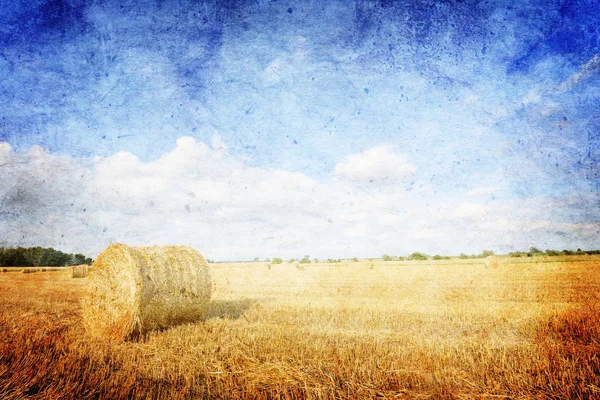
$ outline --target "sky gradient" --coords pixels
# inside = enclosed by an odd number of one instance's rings
[[[544,249],[600,248],[600,18],[600,3],[594,0],[562,1],[227,1],[0,1],[0,246],[43,245],[95,256],[113,240],[134,245],[191,244],[211,259],[228,260],[273,257],[377,257],[384,253],[402,255],[417,251],[438,254],[525,250],[532,246]]]

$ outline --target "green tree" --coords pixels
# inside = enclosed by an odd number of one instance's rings
[[[25,257],[25,249],[21,247],[16,248],[9,248],[4,250],[3,255],[3,266],[28,266],[28,263]]]
[[[309,255],[305,255],[300,261],[299,259],[299,263],[306,264],[311,263],[311,261]]]
[[[407,258],[410,260],[427,260],[428,258],[428,256],[426,254],[418,252],[414,252]]]
[[[83,254],[79,254],[79,253],[72,256],[72,265],[80,265],[85,264],[86,258]]]
[[[382,255],[382,260],[385,261],[392,261],[393,259],[393,257],[389,255],[385,254]]]
[[[40,247],[32,247],[34,248],[29,248],[25,249],[24,254],[27,261],[27,265],[30,266],[40,266],[44,252],[44,249]]]
[[[540,250],[535,247],[531,247],[529,250],[529,254],[532,256],[534,256],[543,255],[544,253]]]
[[[271,265],[272,264],[281,264],[283,263],[283,259],[282,258],[275,257],[273,258],[272,259]]]
[[[483,250],[480,257],[485,258],[489,256],[493,256],[494,254],[494,252],[490,250]]]

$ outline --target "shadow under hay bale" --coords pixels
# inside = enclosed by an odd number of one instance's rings
[[[82,312],[84,324],[87,332],[90,336],[115,341],[120,341],[138,338],[151,331],[200,320],[209,306],[211,295],[211,281],[208,263],[202,255],[191,247],[177,246],[131,247],[122,244],[113,244],[103,251],[94,263],[88,277],[89,281],[88,290],[82,300]]]
[[[89,269],[89,265],[76,265],[70,267],[71,271],[71,277],[74,278],[84,278],[88,276]]]
[[[206,320],[214,318],[219,318],[233,320],[241,318],[254,304],[258,303],[258,300],[252,299],[240,299],[242,300],[220,301],[215,301],[211,302],[202,319]]]

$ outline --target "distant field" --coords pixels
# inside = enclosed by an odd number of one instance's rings
[[[317,398],[436,398],[440,399],[465,398],[600,398],[600,255],[532,258],[501,258],[499,268],[485,268],[482,260],[403,261],[399,262],[366,261],[335,264],[307,264],[302,271],[290,264],[238,263],[211,265],[214,287],[212,304],[203,321],[150,334],[144,341],[112,345],[88,342],[82,330],[79,301],[88,279],[71,279],[70,272],[0,275],[0,399],[121,398],[182,399],[195,398]]]

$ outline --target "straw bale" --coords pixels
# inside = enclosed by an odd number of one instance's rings
[[[70,267],[71,269],[71,277],[74,278],[84,278],[88,276],[88,273],[89,269],[88,265],[82,264],[84,265],[75,265]]]
[[[498,268],[498,267],[500,264],[499,258],[495,256],[487,256],[484,262],[485,267],[488,268]]]
[[[131,247],[123,244],[112,244],[101,253],[93,264],[89,276],[89,288],[82,300],[82,310],[85,327],[90,336],[119,341],[134,339],[152,330],[163,329],[175,325],[198,321],[207,309],[211,298],[211,281],[208,263],[200,253],[192,248],[184,246]]]

